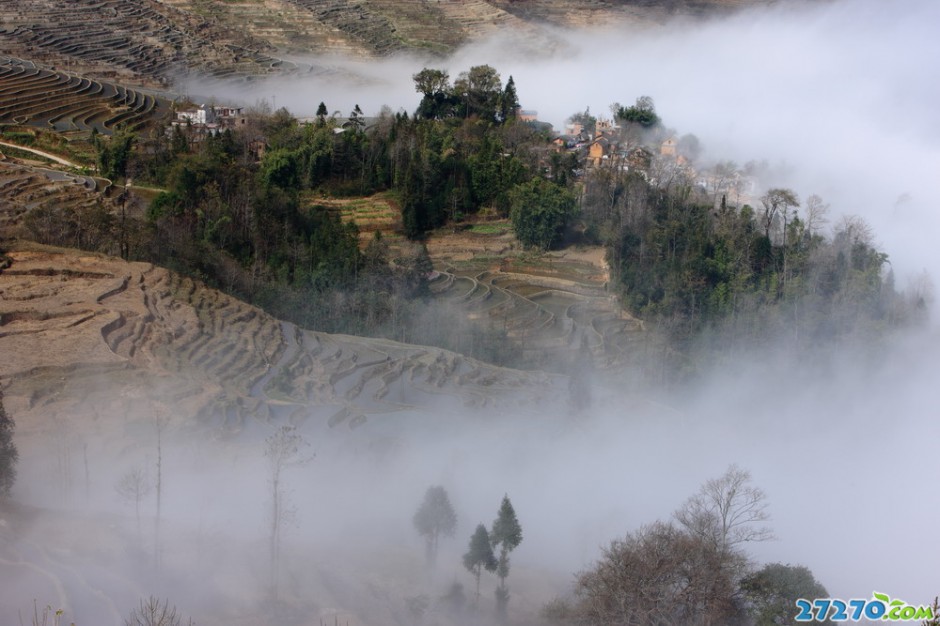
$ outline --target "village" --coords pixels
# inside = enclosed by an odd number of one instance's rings
[[[653,186],[667,188],[677,184],[691,184],[719,204],[722,200],[736,206],[758,203],[758,177],[738,169],[732,162],[708,163],[700,162],[701,148],[695,135],[677,136],[676,132],[658,125],[648,128],[633,124],[622,125],[609,118],[577,114],[567,120],[563,133],[555,135],[551,142],[554,153],[574,154],[583,168],[577,171],[582,175],[589,169],[606,169],[624,172],[636,172]],[[177,107],[167,130],[168,137],[177,132],[183,133],[193,148],[208,135],[213,135],[229,130],[247,130],[249,117],[244,107],[213,104],[196,104],[190,102]],[[330,117],[335,121],[334,132],[340,134],[355,126],[367,131],[379,119],[354,113],[347,120],[337,111]],[[551,124],[539,120],[537,110],[518,109],[516,115],[518,121],[555,134]],[[260,133],[254,133],[250,140],[250,153],[260,161],[266,151],[266,141]],[[316,124],[317,117],[302,117],[297,120],[301,125]]]

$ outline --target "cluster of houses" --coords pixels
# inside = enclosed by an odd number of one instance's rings
[[[715,198],[717,203],[723,195],[728,202],[738,204],[755,201],[757,181],[739,171],[697,170],[692,161],[692,155],[680,147],[680,143],[675,135],[634,128],[622,128],[611,120],[598,118],[592,133],[579,122],[568,122],[564,133],[553,140],[554,149],[559,152],[575,152],[588,168],[614,168],[623,171],[636,171],[654,184],[665,183],[666,178],[682,177]]]
[[[182,133],[187,139],[191,147],[201,143],[208,136],[214,136],[226,130],[234,130],[247,127],[247,118],[242,107],[191,104],[183,106],[176,110],[174,118],[167,129],[167,135],[172,136],[177,133]],[[266,142],[262,136],[257,135],[248,142],[248,151],[255,159],[260,160],[264,155],[266,148]]]
[[[657,176],[680,175],[716,197],[725,196],[732,202],[748,201],[756,188],[756,181],[735,171],[730,175],[726,172],[696,171],[687,153],[680,149],[679,140],[673,135],[620,127],[613,120],[598,118],[592,131],[577,122],[568,123],[563,134],[555,138],[552,143],[556,152],[575,152],[588,168],[606,167],[638,172],[653,183]],[[217,134],[227,129],[237,129],[246,125],[247,119],[242,108],[226,106],[189,105],[178,109],[168,133],[182,129],[194,144],[208,136]],[[376,120],[369,118],[359,118],[346,121],[335,128],[335,132],[344,132],[353,123],[369,126]],[[537,110],[520,110],[516,114],[520,121],[539,124]],[[264,155],[264,138],[258,137],[252,144],[252,151],[258,159]]]
[[[678,151],[678,142],[674,136],[669,136],[664,140],[657,142],[654,137],[640,137],[623,129],[611,120],[600,118],[596,122],[593,132],[589,132],[582,123],[572,122],[566,126],[565,133],[556,138],[552,143],[557,151],[576,151],[583,157],[588,167],[616,167],[625,171],[632,170],[648,172],[657,158],[657,153],[653,151],[658,143],[658,160],[670,166],[682,168],[692,168],[689,159]]]
[[[195,130],[203,134],[216,134],[226,129],[235,129],[246,124],[247,119],[243,112],[243,108],[226,106],[207,106],[203,104],[183,107],[177,110],[175,118],[170,124],[174,127],[180,126]]]

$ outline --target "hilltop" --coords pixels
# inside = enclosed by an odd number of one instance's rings
[[[82,0],[65,5],[51,0],[24,0],[7,12],[0,27],[0,50],[8,54],[100,78],[166,86],[186,74],[220,77],[269,75],[286,72],[322,72],[331,70],[296,59],[311,55],[340,55],[369,58],[408,52],[437,57],[454,52],[459,46],[503,32],[510,32],[518,49],[544,55],[559,44],[552,30],[561,27],[600,27],[628,23],[642,26],[656,25],[676,16],[702,18],[752,6],[769,4],[774,0],[671,0],[667,2],[609,0],[528,2],[509,0],[436,1],[432,0],[281,0],[221,2],[198,0]]]

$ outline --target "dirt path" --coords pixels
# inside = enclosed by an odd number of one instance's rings
[[[76,163],[67,160],[63,158],[48,152],[3,141],[0,141],[0,146],[26,151],[46,158],[65,166],[81,169],[83,167]]]

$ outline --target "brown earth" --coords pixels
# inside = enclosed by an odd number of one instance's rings
[[[381,340],[304,331],[278,321],[258,309],[161,268],[80,252],[25,244],[9,254],[14,263],[0,274],[0,378],[5,381],[8,406],[27,432],[58,417],[95,414],[119,421],[145,402],[158,406],[171,398],[179,421],[223,435],[237,434],[251,421],[326,419],[331,427],[357,428],[379,413],[421,410],[449,396],[459,406],[536,406],[554,396],[552,376],[496,368],[447,351]]]

